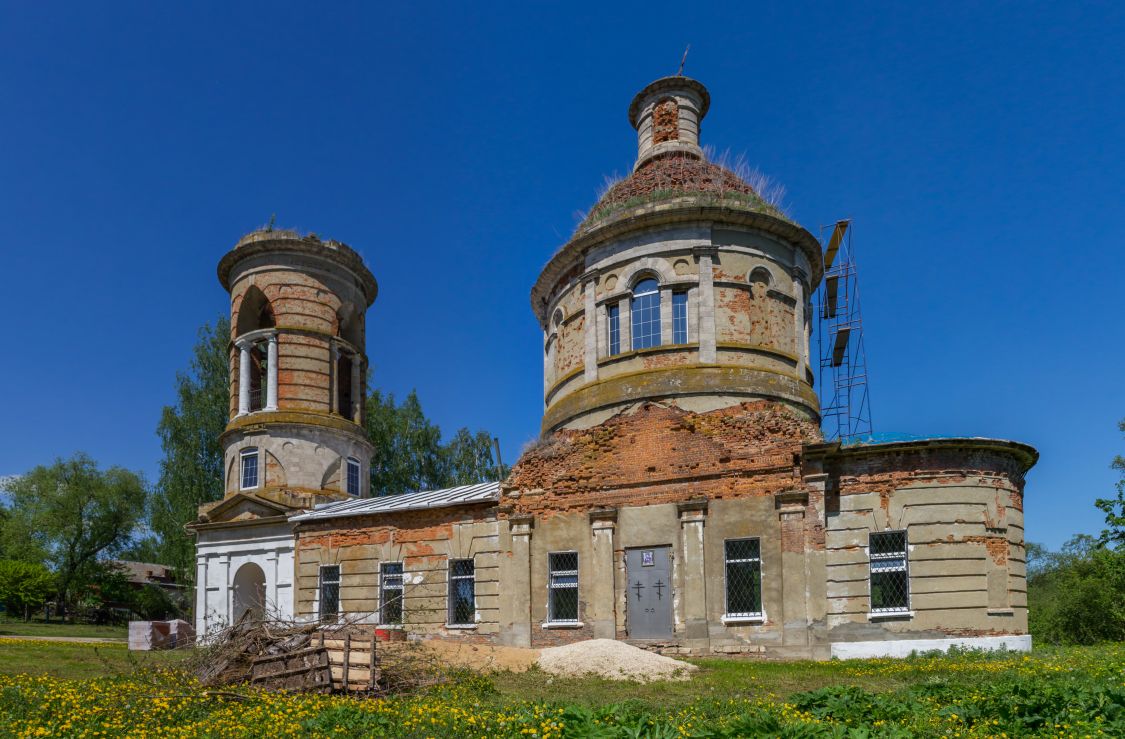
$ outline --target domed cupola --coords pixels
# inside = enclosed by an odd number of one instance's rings
[[[629,108],[629,121],[637,131],[638,155],[632,174],[611,187],[591,209],[570,240],[550,260],[532,289],[532,305],[544,331],[544,430],[594,425],[642,400],[670,402],[687,410],[711,410],[753,399],[780,400],[808,418],[818,419],[818,406],[809,365],[810,296],[821,278],[820,246],[814,237],[761,197],[741,176],[707,159],[700,145],[700,125],[710,106],[710,94],[700,82],[679,76],[658,79],[636,94]]]

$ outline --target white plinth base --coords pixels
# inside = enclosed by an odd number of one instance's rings
[[[905,639],[831,643],[831,657],[838,659],[853,659],[887,657],[900,658],[909,656],[913,653],[919,653],[937,650],[946,651],[953,647],[969,649],[994,650],[1004,649],[1023,652],[1030,651],[1032,646],[1032,639],[1030,635],[1012,636],[950,638],[942,639]]]

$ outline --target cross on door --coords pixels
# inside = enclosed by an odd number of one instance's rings
[[[636,591],[637,599],[640,600],[641,598],[641,590],[643,590],[645,586],[638,580],[633,587]]]
[[[663,580],[659,580],[653,585],[657,590],[659,600],[662,600],[662,589],[667,586],[661,581]]]

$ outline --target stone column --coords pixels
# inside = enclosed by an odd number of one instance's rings
[[[711,245],[702,245],[694,248],[693,253],[698,260],[699,278],[699,359],[701,363],[713,363],[717,362],[715,300],[713,278],[713,259],[717,252],[717,248]]]
[[[660,317],[661,345],[671,345],[673,342],[673,334],[672,297],[673,291],[671,286],[660,286]]]
[[[501,600],[501,641],[507,645],[527,648],[531,647],[532,612],[531,579],[531,558],[530,543],[534,521],[534,516],[513,516],[508,519],[510,538],[510,557],[501,560],[501,579],[504,584]]]
[[[679,564],[681,572],[679,578],[682,589],[679,600],[682,605],[683,637],[686,646],[699,650],[709,650],[709,630],[707,606],[704,528],[707,512],[707,500],[690,500],[677,505],[681,527],[681,556]]]
[[[598,374],[597,362],[598,356],[598,327],[596,301],[596,285],[597,271],[589,271],[581,277],[584,287],[584,381],[588,383],[597,380]]]
[[[278,334],[275,332],[268,337],[267,382],[267,396],[265,406],[265,410],[270,411],[277,410],[278,406]]]
[[[699,339],[699,287],[693,287],[688,290],[688,313],[687,315],[688,343],[698,343]]]
[[[232,616],[233,602],[232,604],[233,590],[230,575],[230,554],[224,554],[220,556],[221,576],[221,581],[220,594],[222,598],[222,603],[219,615],[224,624],[228,626],[232,624]]]
[[[243,341],[238,344],[239,352],[239,405],[238,416],[249,414],[250,404],[250,397],[251,375],[252,366],[251,361],[251,348],[249,342]]]
[[[361,410],[362,406],[361,389],[361,372],[362,358],[360,354],[354,353],[352,356],[350,384],[351,382],[351,394],[352,408],[348,409],[350,419],[356,423],[361,423]]]
[[[617,516],[617,509],[592,510],[588,515],[591,527],[592,545],[592,561],[587,570],[590,574],[586,581],[592,581],[587,601],[586,618],[591,624],[594,638],[607,639],[616,639],[616,619],[614,581],[614,534]]]
[[[799,358],[796,369],[798,381],[802,382],[806,381],[806,369],[808,361],[808,347],[805,341],[805,315],[804,274],[802,270],[794,268],[792,277],[793,293],[796,300],[795,311],[794,339],[796,344],[794,354]]]
[[[207,555],[197,555],[196,590],[196,608],[195,625],[197,637],[201,638],[207,634]]]

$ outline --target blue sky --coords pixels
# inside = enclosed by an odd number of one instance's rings
[[[854,218],[876,430],[994,436],[1030,442],[1043,453],[1027,487],[1027,538],[1056,546],[1075,532],[1101,529],[1093,499],[1112,493],[1111,457],[1125,450],[1116,422],[1125,415],[1120,282],[1125,123],[1125,12],[1117,5],[1014,3],[860,5],[783,3],[401,4],[151,3],[63,4],[1,2],[0,12],[0,315],[4,316],[0,365],[0,475],[78,451],[155,476],[160,450],[154,428],[201,325],[228,309],[214,266],[239,236],[277,215],[278,223],[346,241],[362,252],[382,286],[369,318],[368,346],[377,386],[401,395],[416,387],[427,412],[448,433],[463,425],[499,434],[507,462],[537,433],[541,410],[541,341],[527,294],[542,265],[573,229],[607,175],[629,171],[636,146],[625,112],[632,95],[653,78],[674,73],[685,44],[693,45],[686,71],[710,87],[713,103],[703,127],[703,142],[740,155],[787,186],[791,214],[812,231],[843,216]]]

